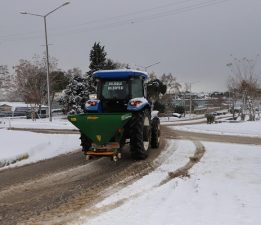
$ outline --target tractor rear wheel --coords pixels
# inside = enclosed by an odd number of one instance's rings
[[[151,136],[150,129],[151,129],[150,124],[150,114],[147,110],[146,110],[138,112],[134,112],[130,123],[130,148],[132,155],[133,158],[138,159],[146,159],[149,153]]]
[[[152,120],[151,125],[151,147],[154,148],[158,148],[160,144],[160,121],[158,117],[154,117]]]
[[[90,148],[92,144],[91,140],[88,138],[82,133],[81,133],[80,137],[82,149],[82,151],[88,151]]]

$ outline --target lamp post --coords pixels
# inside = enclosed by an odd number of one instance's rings
[[[46,56],[46,67],[47,77],[46,75],[47,81],[47,93],[48,107],[48,111],[49,121],[52,122],[51,102],[50,99],[50,86],[49,75],[50,71],[49,66],[49,56],[48,45],[47,28],[46,18],[52,13],[64,6],[68,5],[71,2],[65,2],[65,3],[57,7],[51,11],[44,15],[37,14],[26,12],[19,12],[24,15],[28,15],[35,16],[43,18],[44,22],[45,36]]]
[[[161,62],[157,62],[155,63],[154,63],[145,67],[145,71],[147,71],[147,69],[151,67],[160,63]]]
[[[135,65],[136,66],[144,68],[144,69],[147,73],[147,69],[151,67],[160,63],[160,62],[160,61],[147,66],[143,66]]]
[[[191,89],[191,85],[197,83],[199,83],[199,81],[195,81],[197,82],[191,82],[189,83],[190,93],[190,117],[192,113],[192,102]]]
[[[192,108],[192,102],[191,89],[191,82],[190,85],[190,116],[191,118]]]

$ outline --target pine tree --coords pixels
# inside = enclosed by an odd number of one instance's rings
[[[60,98],[59,102],[62,106],[63,104],[63,109],[64,113],[75,114],[82,113],[85,101],[88,100],[90,94],[95,92],[95,89],[92,83],[91,84],[90,76],[84,77],[80,74],[82,73],[78,73],[76,74],[71,79],[71,80],[69,84],[63,92],[63,96]]]
[[[59,102],[63,107],[65,113],[75,114],[82,113],[85,101],[89,99],[89,94],[92,94],[96,92],[95,81],[93,77],[93,73],[98,70],[107,70],[120,68],[125,67],[125,64],[121,64],[114,61],[106,58],[107,54],[105,51],[105,47],[100,45],[100,43],[95,42],[90,52],[90,64],[89,66],[90,70],[83,77],[80,70],[76,69],[70,70],[67,73],[67,77],[71,77],[69,84],[64,91],[62,96]]]
[[[106,58],[107,54],[105,51],[105,46],[101,46],[100,43],[97,43],[95,42],[90,52],[90,66],[89,64],[90,71],[87,73],[90,75],[94,74],[92,73],[98,70],[110,70],[122,68],[128,67],[126,66],[128,65],[116,62],[109,58]]]
[[[106,64],[106,57],[107,53],[105,51],[104,46],[101,46],[99,42],[97,43],[95,42],[93,47],[92,48],[90,52],[90,64],[89,66],[90,70],[89,74],[91,74],[96,71],[99,70],[104,69]]]

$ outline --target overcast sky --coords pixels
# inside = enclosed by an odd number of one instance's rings
[[[226,90],[226,79],[230,74],[226,64],[232,61],[231,53],[234,57],[254,59],[256,55],[261,53],[261,0],[97,0],[93,1],[87,0],[71,0],[69,5],[63,7],[47,17],[48,36],[49,42],[49,54],[59,60],[59,68],[66,70],[77,66],[84,72],[88,71],[90,49],[95,41],[104,45],[109,58],[132,66],[139,65],[145,67],[160,61],[157,65],[148,68],[148,72],[154,71],[158,74],[167,73],[173,73],[179,82],[192,82],[192,91]],[[0,64],[7,64],[10,70],[21,59],[31,59],[34,54],[42,54],[45,49],[44,29],[43,18],[19,14],[20,10],[38,14],[45,14],[67,1],[59,0],[0,0]],[[260,57],[257,64],[260,64]]]

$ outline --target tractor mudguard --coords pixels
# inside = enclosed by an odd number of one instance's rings
[[[147,107],[150,107],[150,105],[147,99],[143,97],[138,97],[140,98],[134,98],[129,100],[127,108],[128,111],[140,111]]]

